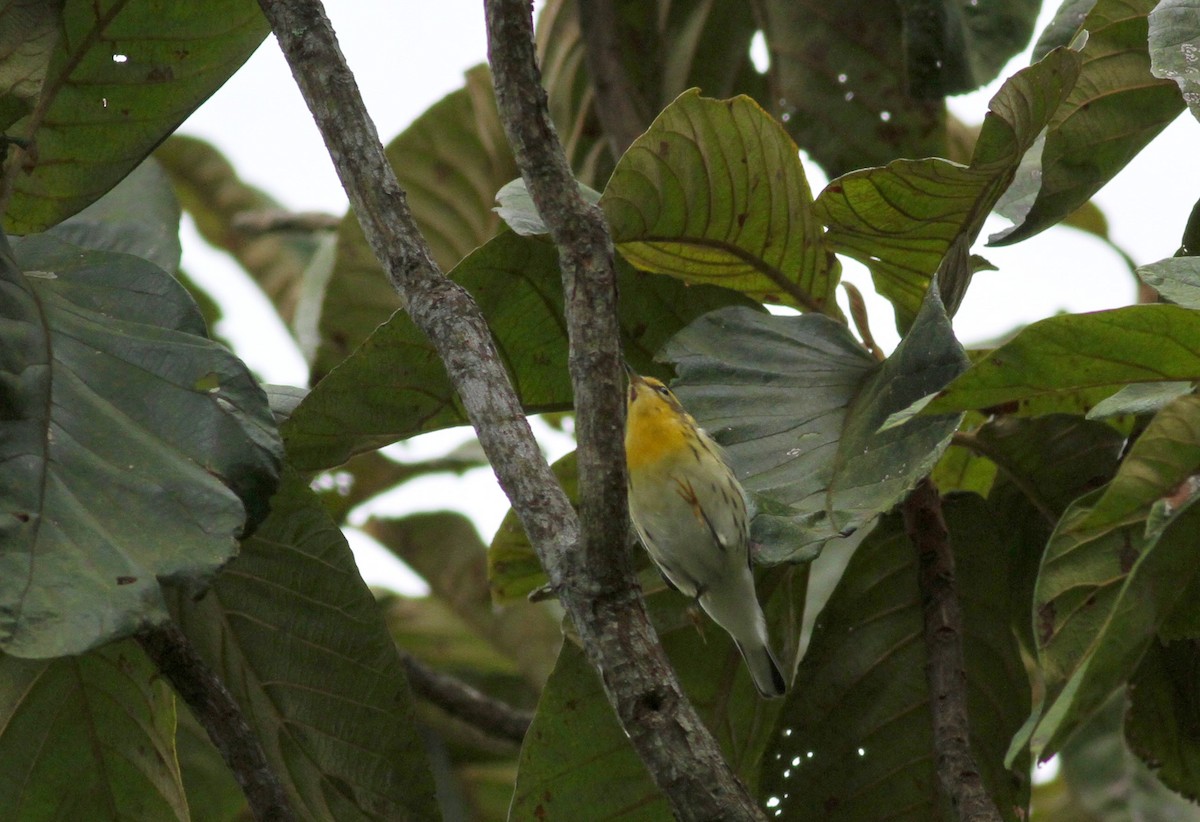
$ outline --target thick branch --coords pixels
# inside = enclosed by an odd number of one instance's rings
[[[492,736],[521,744],[532,721],[532,713],[516,709],[505,703],[481,692],[460,680],[434,670],[408,654],[402,652],[401,659],[414,693],[433,703],[447,713],[466,722]]]
[[[197,720],[205,729],[241,787],[253,817],[263,822],[290,822],[296,818],[281,784],[270,768],[262,748],[237,704],[217,675],[207,665],[174,622],[146,631],[136,636],[140,646],[189,707]]]
[[[467,292],[442,274],[416,225],[403,193],[319,0],[259,0],[320,131],[367,240],[413,320],[435,346],[475,428],[487,456],[552,580],[561,578],[561,558],[574,546],[578,528],[576,516],[539,450],[479,308]]]
[[[984,785],[970,745],[966,678],[963,651],[963,621],[956,590],[954,560],[939,493],[930,479],[924,479],[902,504],[906,533],[918,551],[919,581],[924,617],[924,636],[928,658],[926,671],[930,694],[936,767],[941,788],[950,799],[961,822],[1000,822],[1001,817]]]
[[[617,294],[612,242],[602,212],[583,201],[549,116],[537,66],[530,8],[526,0],[485,0],[489,53],[499,112],[525,184],[559,251],[570,345],[570,369],[575,394],[582,540],[568,561],[565,587],[551,577],[578,630],[589,659],[599,669],[608,695],[633,745],[680,819],[762,819],[751,797],[724,760],[714,740],[682,692],[651,625],[630,567],[627,542],[628,520],[624,458],[624,394],[616,306]]]
[[[643,101],[624,66],[617,34],[617,18],[613,0],[578,0],[577,5],[588,70],[596,96],[594,108],[615,155],[618,159],[632,143],[649,126],[649,118]]]

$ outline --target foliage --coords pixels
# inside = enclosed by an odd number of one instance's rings
[[[775,818],[950,819],[937,785],[916,554],[894,508],[929,474],[938,482],[958,571],[973,752],[1005,819],[1199,818],[1198,716],[1200,415],[1200,267],[1190,255],[1139,263],[1159,303],[1041,320],[989,351],[963,351],[951,319],[981,260],[972,255],[988,215],[1000,210],[1015,224],[992,242],[1013,244],[1066,221],[1106,231],[1090,198],[1196,98],[1194,0],[1067,0],[1037,43],[1033,61],[1004,80],[975,134],[946,116],[944,96],[989,83],[1032,36],[1039,5],[1030,1],[616,3],[617,64],[628,75],[644,134],[617,157],[604,134],[601,78],[591,76],[575,2],[548,0],[538,20],[543,81],[574,172],[608,217],[619,262],[621,344],[634,368],[673,380],[682,401],[723,445],[752,497],[759,587],[778,654],[796,677],[786,700],[759,701],[732,644],[645,569],[649,610],[685,689],[738,773]],[[0,65],[6,239],[0,248],[0,817],[238,820],[244,803],[213,747],[131,637],[173,619],[237,699],[302,819],[339,819],[664,819],[666,806],[614,719],[599,679],[554,604],[525,600],[545,579],[514,514],[486,541],[456,514],[373,518],[365,528],[430,583],[428,598],[375,597],[362,582],[341,530],[357,507],[418,477],[474,468],[472,454],[399,464],[379,448],[468,421],[434,348],[404,312],[350,213],[329,233],[248,234],[238,215],[276,207],[210,146],[171,134],[184,117],[232,74],[268,31],[252,0],[177,3],[64,1],[7,8]],[[572,400],[557,253],[523,200],[484,66],[387,146],[438,265],[476,298],[527,413],[570,412]],[[218,307],[179,270],[180,208],[260,285],[308,358],[309,386],[263,386],[212,331]],[[492,738],[412,696],[398,649],[535,715],[523,745]],[[852,332],[836,304],[842,255],[866,263],[904,338],[882,362]],[[809,576],[808,562],[861,537],[845,571]],[[1059,755],[1060,779],[1030,790],[1030,763]],[[833,178],[814,197],[799,149]],[[772,61],[764,74],[754,69],[748,47],[760,30]],[[553,468],[574,499],[578,469],[570,455]]]

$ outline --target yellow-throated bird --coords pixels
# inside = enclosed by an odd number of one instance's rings
[[[629,507],[634,526],[649,554],[668,583],[687,596],[695,598],[706,613],[734,638],[760,694],[768,698],[781,696],[786,690],[785,679],[770,649],[764,617],[756,596],[749,556],[749,524],[744,493],[717,444],[696,423],[662,381],[641,377],[626,365],[629,376],[628,410],[625,441],[629,480]]]

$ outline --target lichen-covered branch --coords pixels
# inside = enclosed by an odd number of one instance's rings
[[[530,7],[524,0],[485,0],[489,53],[499,112],[524,182],[559,252],[570,346],[570,371],[575,395],[580,497],[581,543],[569,559],[559,593],[577,627],[587,655],[600,672],[607,693],[630,740],[679,818],[688,819],[762,819],[761,814],[683,693],[651,625],[630,567],[624,460],[624,397],[617,313],[617,284],[611,239],[602,211],[583,200],[549,116],[537,65]]]

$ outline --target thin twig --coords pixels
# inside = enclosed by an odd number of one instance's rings
[[[343,221],[340,217],[320,212],[291,212],[283,210],[257,210],[237,212],[230,221],[232,229],[246,234],[257,235],[279,232],[302,232],[309,233],[325,231],[336,231]]]
[[[436,671],[409,654],[401,652],[401,660],[414,693],[436,705],[448,714],[462,720],[492,736],[521,744],[533,718],[533,713],[514,708],[506,703],[482,693],[468,684],[452,676]]]
[[[526,0],[485,0],[489,55],[499,112],[526,186],[559,252],[570,346],[570,368],[576,403],[576,428],[582,537],[561,580],[550,576],[576,626],[590,661],[599,670],[607,693],[632,744],[680,819],[762,819],[761,813],[722,756],[714,740],[683,693],[651,625],[631,568],[626,537],[628,526],[624,456],[624,394],[616,308],[617,292],[612,243],[602,212],[582,199],[551,121],[536,62],[531,10]]]
[[[176,624],[169,624],[137,634],[138,643],[190,709],[197,720],[205,729],[242,789],[253,817],[262,822],[289,822],[296,818],[281,784],[270,768],[262,748],[237,704],[220,679],[203,660]]]
[[[578,0],[577,6],[588,71],[595,91],[595,111],[616,158],[620,157],[633,142],[649,126],[649,117],[640,94],[633,84],[623,62],[617,32],[616,11],[612,0]]]
[[[918,580],[922,603],[927,661],[926,674],[930,693],[936,768],[942,790],[949,798],[961,822],[1000,822],[1001,817],[984,784],[971,748],[967,702],[967,683],[963,650],[963,621],[956,590],[954,560],[939,493],[927,477],[909,495],[902,507],[906,532],[918,552],[919,573]]]

